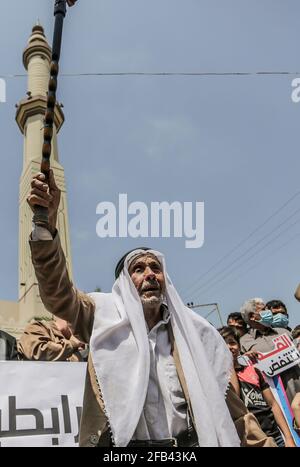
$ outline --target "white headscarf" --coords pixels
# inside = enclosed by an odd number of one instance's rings
[[[128,272],[129,260],[138,253],[145,254],[153,253],[162,264],[166,283],[166,300],[171,316],[171,323],[189,393],[200,446],[240,446],[240,441],[225,401],[226,394],[232,369],[232,357],[222,337],[207,321],[185,306],[175,289],[167,273],[164,256],[156,251],[135,250],[126,257],[123,270],[114,284],[111,295],[95,293],[91,295],[96,304],[94,326],[90,344],[91,355],[100,387],[114,444],[120,447],[127,446],[134,434],[144,406],[149,382],[150,360],[148,337],[141,300]]]

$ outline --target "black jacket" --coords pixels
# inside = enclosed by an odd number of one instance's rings
[[[0,330],[0,360],[18,360],[17,343],[16,339],[12,336],[4,331]]]

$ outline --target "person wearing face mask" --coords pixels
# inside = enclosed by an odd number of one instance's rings
[[[258,298],[254,298],[245,302],[242,306],[240,310],[243,318],[250,327],[249,331],[240,339],[241,353],[252,353],[252,357],[257,352],[267,353],[274,349],[273,340],[276,336],[286,333],[292,339],[292,335],[288,329],[284,327],[273,327],[274,317],[272,310],[267,307],[262,299]],[[300,392],[300,366],[296,365],[280,374],[289,402],[291,403],[296,393]]]
[[[288,316],[286,305],[280,300],[270,300],[266,305],[266,309],[271,311],[273,316],[272,323],[272,327],[275,328],[284,328],[291,332],[291,328],[289,326],[288,328],[289,320],[289,314]]]

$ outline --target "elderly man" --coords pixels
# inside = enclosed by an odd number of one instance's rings
[[[286,333],[292,338],[291,333],[285,328],[278,327],[274,328],[272,326],[274,316],[271,310],[267,309],[264,301],[260,298],[253,298],[244,303],[240,310],[243,318],[250,328],[249,332],[242,336],[240,340],[241,352],[243,353],[264,352],[262,353],[270,352],[273,348],[272,340],[278,335]],[[291,403],[296,393],[300,391],[300,369],[299,365],[297,365],[281,373],[281,377],[290,403]]]
[[[63,254],[55,226],[60,195],[51,171],[48,188],[41,173],[33,179],[28,202],[30,206],[41,205],[49,209],[49,226],[35,226],[30,243],[33,263],[39,284],[41,297],[47,309],[71,324],[73,333],[83,341],[90,344],[90,350],[80,431],[80,446],[207,446],[274,445],[273,441],[268,441],[257,425],[257,421],[247,411],[229,383],[232,370],[232,361],[230,353],[218,332],[205,320],[193,312],[183,304],[167,274],[164,257],[161,253],[143,248],[129,252],[119,262],[116,268],[116,279],[111,294],[95,293],[87,295],[75,289],[69,279]]]

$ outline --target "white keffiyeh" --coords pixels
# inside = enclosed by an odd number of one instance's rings
[[[135,250],[126,257],[123,270],[114,284],[111,294],[95,293],[91,295],[96,304],[94,326],[90,344],[91,355],[100,387],[113,439],[115,445],[120,447],[127,446],[133,436],[142,412],[146,397],[149,380],[150,359],[147,332],[141,300],[128,272],[129,260],[138,253],[145,254],[145,250]],[[225,397],[232,368],[232,357],[222,337],[208,322],[184,305],[167,274],[164,256],[157,251],[149,250],[146,254],[153,253],[162,264],[166,283],[166,300],[171,316],[171,323],[189,393],[200,446],[240,446],[240,442],[225,401]]]

